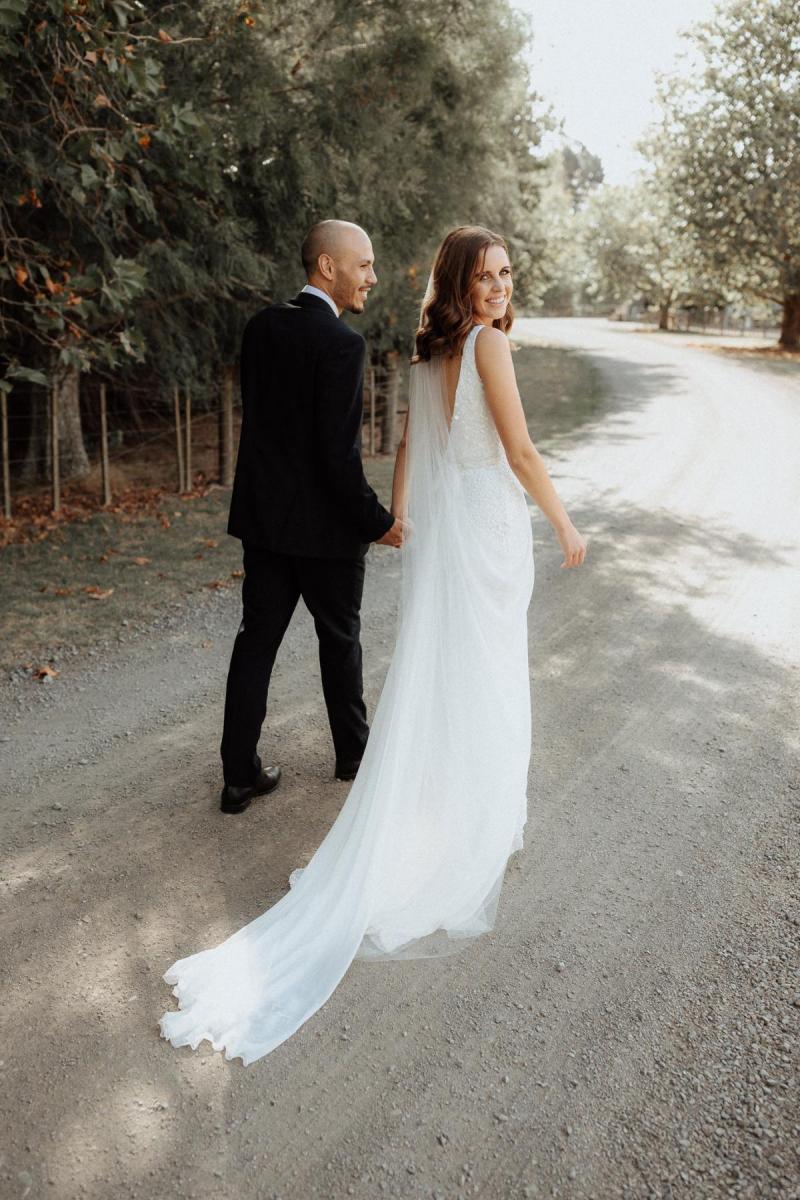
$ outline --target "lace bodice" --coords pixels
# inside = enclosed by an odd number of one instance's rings
[[[475,343],[482,325],[475,325],[468,335],[463,347],[462,362],[456,392],[451,428],[452,450],[456,461],[460,467],[473,467],[501,465],[505,462],[505,454],[490,410],[486,401],[483,384],[478,373],[475,361]]]

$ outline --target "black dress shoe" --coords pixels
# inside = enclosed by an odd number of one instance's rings
[[[245,810],[256,796],[265,795],[271,792],[277,787],[281,777],[281,770],[278,766],[261,769],[253,784],[241,787],[226,785],[222,790],[220,807],[222,812],[236,814]]]
[[[336,764],[335,771],[335,779],[345,781],[351,781],[355,778],[360,765],[360,760],[353,762]]]

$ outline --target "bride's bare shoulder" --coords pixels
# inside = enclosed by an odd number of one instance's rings
[[[476,365],[481,376],[511,361],[511,350],[508,338],[502,330],[493,326],[487,326],[480,330],[476,336],[475,343],[475,351]]]
[[[510,344],[507,335],[500,329],[494,326],[483,326],[477,334],[475,344],[477,353],[510,353]]]

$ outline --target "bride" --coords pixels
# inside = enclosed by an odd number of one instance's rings
[[[410,375],[409,412],[395,467],[391,510],[407,522],[396,645],[358,774],[338,817],[307,866],[291,872],[289,891],[279,902],[216,947],[179,960],[164,974],[180,1006],[160,1018],[161,1034],[176,1046],[197,1046],[204,1039],[246,1065],[267,1054],[297,1030],[331,995],[353,960],[422,957],[450,952],[492,928],[507,860],[523,843],[531,734],[527,615],[534,579],[531,524],[526,491],[553,525],[568,569],[584,562],[586,543],[570,521],[528,433],[507,335],[512,323],[512,273],[505,241],[484,227],[464,226],[449,232],[437,253],[422,310]]]

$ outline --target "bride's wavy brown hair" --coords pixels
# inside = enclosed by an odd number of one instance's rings
[[[419,327],[416,332],[414,361],[428,361],[434,356],[442,354],[453,356],[460,354],[465,340],[474,323],[470,294],[476,272],[481,268],[487,248],[496,245],[501,246],[508,254],[508,245],[503,237],[482,226],[464,225],[449,232],[440,245],[435,258],[433,270],[433,294],[422,311]],[[503,316],[492,322],[494,326],[507,333],[513,322],[513,310],[510,302]]]

